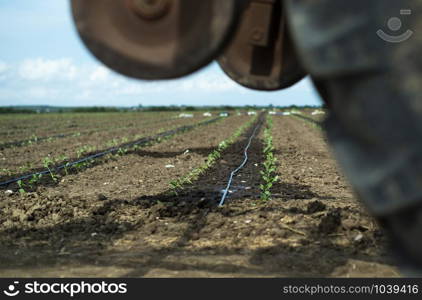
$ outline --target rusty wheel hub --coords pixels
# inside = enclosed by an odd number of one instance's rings
[[[286,88],[304,78],[306,74],[301,67],[288,32],[285,15],[283,14],[282,0],[248,0],[240,18],[240,25],[230,45],[219,59],[219,64],[228,76],[240,84],[251,89],[262,90],[276,90]]]
[[[142,18],[149,20],[155,20],[160,18],[164,16],[168,13],[170,9],[171,1],[169,0],[126,0],[128,7],[131,9]]]
[[[141,79],[167,79],[180,77],[191,73],[203,67],[212,61],[223,51],[235,29],[240,4],[244,0],[106,0],[71,0],[73,15],[80,36],[87,47],[97,58],[109,67],[125,75]]]

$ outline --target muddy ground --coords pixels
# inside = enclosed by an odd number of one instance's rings
[[[399,275],[386,250],[386,239],[374,221],[354,196],[335,164],[320,131],[303,120],[292,117],[274,116],[274,141],[280,179],[273,188],[273,200],[264,203],[260,199],[259,185],[261,180],[264,120],[259,120],[235,143],[226,150],[216,165],[177,195],[170,193],[169,182],[203,164],[208,154],[251,117],[233,117],[177,136],[172,139],[105,162],[78,174],[66,176],[60,184],[53,186],[39,186],[35,192],[22,196],[15,193],[7,197],[1,190],[0,203],[0,276],[127,277],[305,277],[313,276],[332,277],[395,277]],[[230,174],[243,160],[243,150],[255,127],[257,135],[252,141],[247,165],[234,179],[226,204],[221,209],[217,206]]]

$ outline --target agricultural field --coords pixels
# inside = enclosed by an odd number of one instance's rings
[[[119,113],[0,116],[0,277],[396,277],[400,276],[386,248],[386,237],[355,196],[334,161],[319,125],[327,114],[304,110],[285,115],[261,111],[254,115],[231,113],[229,117],[208,116],[195,112],[193,117],[181,118],[178,113]]]

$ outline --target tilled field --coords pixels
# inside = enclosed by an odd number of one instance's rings
[[[0,117],[0,146],[5,143],[25,141],[35,137],[41,138],[64,134],[84,133],[93,130],[99,131],[122,127],[129,128],[153,120],[174,118],[178,114],[166,112],[160,113],[150,112],[152,113],[107,113],[75,114],[60,114],[44,115],[41,117],[37,115],[11,115]]]
[[[135,127],[116,130],[98,131],[91,132],[90,134],[77,136],[68,137],[64,139],[56,139],[42,143],[33,143],[24,147],[16,147],[4,149],[1,153],[0,159],[3,159],[2,168],[6,168],[8,172],[14,174],[20,172],[27,173],[33,169],[37,169],[42,167],[44,158],[49,158],[54,161],[61,161],[63,157],[71,159],[77,159],[79,153],[84,152],[89,153],[112,147],[120,144],[138,139],[142,137],[152,135],[162,131],[185,125],[191,125],[201,121],[205,118],[197,118],[195,119],[165,119],[154,122],[152,121],[139,125]]]
[[[234,116],[178,134],[166,140],[136,149],[124,155],[105,160],[79,172],[62,177],[59,183],[42,182],[30,192],[19,194],[15,184],[0,190],[0,276],[117,277],[302,277],[306,276],[341,277],[357,276],[394,277],[399,276],[386,251],[386,241],[383,234],[355,197],[337,168],[319,130],[308,121],[291,116],[273,116],[273,134],[278,179],[271,189],[272,199],[266,202],[261,199],[260,185],[264,183],[263,172],[266,118],[264,114],[258,117]],[[178,189],[171,188],[170,183],[189,174],[206,163],[213,151],[217,149],[245,124],[251,124],[222,151],[215,163]],[[218,207],[230,174],[244,161],[244,151],[249,141],[248,160],[244,167],[235,175],[224,206]]]

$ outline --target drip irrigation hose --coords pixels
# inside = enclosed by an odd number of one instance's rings
[[[305,116],[304,116],[300,114],[293,113],[292,116],[299,118],[303,120],[311,123],[315,125],[320,128],[322,128],[323,125],[321,124],[324,122],[317,121],[309,117]]]
[[[233,171],[231,172],[226,189],[225,188],[224,193],[220,201],[219,206],[221,208],[224,204],[226,199],[231,185],[234,177],[246,164],[248,160],[248,151],[251,145],[252,141],[255,136],[258,129],[261,125],[261,121],[255,128],[252,134],[249,139],[248,143],[244,150],[244,159],[242,163]]]
[[[93,130],[82,132],[78,135],[78,132],[71,133],[67,134],[59,134],[45,137],[33,138],[34,139],[28,138],[29,139],[0,144],[0,150],[9,149],[7,148],[16,147],[20,147],[25,146],[30,143],[37,143],[52,139],[56,139],[67,138],[67,137],[87,135],[92,134],[98,132],[105,132],[113,130],[126,129],[131,128],[131,126],[122,126],[124,127],[112,128],[107,128],[103,129],[99,128]],[[172,120],[173,120],[173,118],[170,118],[166,119],[157,121],[147,122],[144,124],[138,124],[141,125],[145,125],[153,123],[159,123],[166,122]]]
[[[16,178],[11,179],[0,183],[0,187],[15,183],[21,180],[25,180],[33,177],[34,176],[44,175],[59,171],[90,160],[102,157],[106,155],[118,152],[121,149],[126,149],[131,148],[138,145],[146,144],[152,141],[167,137],[172,136],[180,132],[190,130],[198,126],[208,125],[217,121],[222,118],[218,117],[217,118],[191,125],[186,125],[175,129],[160,133],[154,136],[142,138],[136,141],[128,143],[118,146],[110,148],[101,152],[90,155],[75,161],[71,162],[46,170],[29,174]]]

